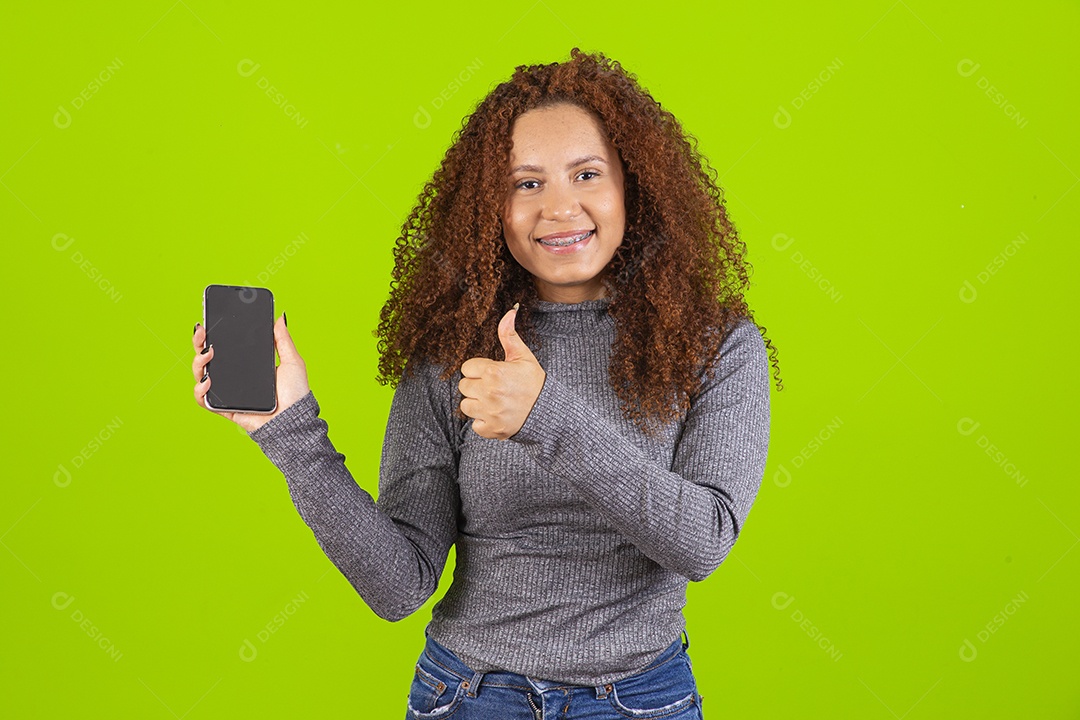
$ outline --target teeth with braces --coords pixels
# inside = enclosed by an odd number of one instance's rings
[[[581,235],[559,239],[562,241],[550,242],[540,238],[539,242],[543,244],[551,246],[567,246],[575,243],[591,235],[593,231],[590,231]]]

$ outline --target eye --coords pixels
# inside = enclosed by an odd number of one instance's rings
[[[523,180],[515,185],[516,188],[521,189],[534,189],[532,188],[526,188],[525,185],[532,183],[538,183],[534,180]]]
[[[599,176],[599,173],[591,170],[586,170],[588,171],[583,171],[577,176],[580,177],[584,175]]]

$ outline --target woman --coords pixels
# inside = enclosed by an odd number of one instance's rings
[[[769,356],[742,294],[749,284],[745,253],[706,160],[690,145],[679,124],[617,62],[574,49],[567,63],[520,67],[481,102],[457,135],[398,237],[390,296],[379,322],[380,383],[396,383],[381,457],[378,502],[356,484],[331,442],[283,317],[275,324],[279,403],[274,415],[221,413],[244,428],[287,479],[293,501],[322,548],[375,613],[396,621],[417,610],[435,591],[451,546],[457,547],[453,584],[433,609],[408,698],[409,718],[701,718],[700,700],[683,639],[686,584],[706,578],[729,554],[761,484],[769,437]],[[203,372],[213,348],[195,356],[195,397],[201,405],[212,382]],[[193,343],[201,350],[205,331],[197,325]]]

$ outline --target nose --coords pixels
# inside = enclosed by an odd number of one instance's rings
[[[555,221],[569,220],[577,216],[582,210],[572,187],[564,183],[553,183],[548,186],[548,192],[544,193],[542,212],[544,219]]]

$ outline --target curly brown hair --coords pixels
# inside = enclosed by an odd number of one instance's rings
[[[530,308],[538,296],[531,276],[512,256],[503,237],[501,210],[513,184],[507,181],[514,119],[532,109],[568,102],[593,113],[617,150],[624,167],[626,222],[623,242],[602,276],[616,330],[609,370],[610,381],[621,402],[624,416],[649,434],[687,409],[707,370],[711,378],[721,341],[742,317],[754,322],[768,347],[778,389],[782,389],[776,352],[763,326],[758,326],[742,294],[749,286],[750,264],[743,259],[747,251],[728,215],[715,172],[697,148],[697,140],[616,61],[572,48],[568,62],[517,67],[512,77],[489,93],[457,130],[441,164],[424,187],[396,242],[390,295],[381,312],[378,329],[379,383],[395,385],[417,358],[443,366],[441,380],[447,380],[470,357],[504,358],[496,330],[500,319],[515,302],[521,301],[515,329],[532,349],[543,346],[533,327]]]

